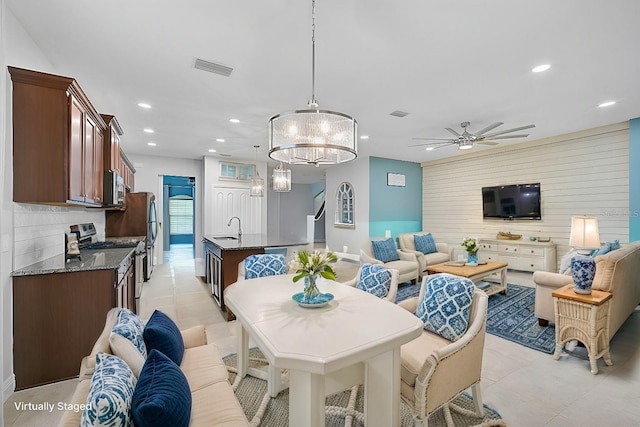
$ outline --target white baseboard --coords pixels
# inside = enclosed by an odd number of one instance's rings
[[[7,401],[8,398],[12,395],[15,390],[15,374],[12,373],[8,379],[4,381],[3,388],[2,397],[3,395],[3,403]]]

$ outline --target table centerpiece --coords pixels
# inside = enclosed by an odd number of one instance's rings
[[[305,304],[312,305],[316,303],[321,295],[317,287],[316,281],[319,276],[329,280],[335,280],[335,272],[333,268],[330,264],[337,262],[337,256],[334,252],[328,251],[315,251],[311,253],[307,251],[299,251],[290,263],[290,270],[295,271],[295,276],[292,278],[294,283],[304,278],[305,284],[302,301]],[[324,301],[325,297],[320,299]]]

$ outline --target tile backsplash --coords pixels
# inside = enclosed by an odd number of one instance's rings
[[[64,234],[70,231],[69,226],[75,224],[93,222],[96,228],[98,240],[104,240],[105,234],[105,215],[104,210],[79,207],[54,206],[31,204],[24,204],[14,203],[14,269],[18,269],[60,254],[64,254]]]

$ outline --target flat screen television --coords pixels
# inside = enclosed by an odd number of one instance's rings
[[[514,220],[518,219],[537,220],[541,220],[541,200],[540,183],[535,183],[531,184],[520,184],[486,187],[482,187],[483,213],[483,218],[490,219],[497,219]]]

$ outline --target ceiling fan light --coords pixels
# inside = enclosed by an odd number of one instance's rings
[[[473,141],[471,140],[460,140],[459,143],[459,149],[462,150],[471,149],[473,146]]]

